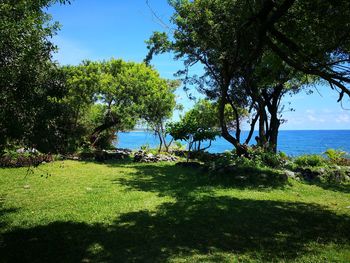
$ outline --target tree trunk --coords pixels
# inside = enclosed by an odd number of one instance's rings
[[[98,139],[98,136],[104,131],[120,123],[116,120],[113,121],[105,122],[105,123],[95,128],[93,132],[90,137],[90,143],[93,145],[91,146],[95,146],[96,143]]]
[[[224,109],[225,111],[226,100],[225,89],[222,92],[225,94],[221,96],[221,100],[219,102],[219,118],[221,129],[221,133],[224,139],[225,139],[233,145],[236,149],[238,155],[240,156],[245,155],[243,156],[248,156],[248,150],[247,146],[243,145],[234,137],[229,133],[225,122],[225,116]]]
[[[160,143],[159,142],[159,147],[158,152],[160,153],[162,149],[163,142],[162,137],[160,132],[159,131],[157,132]]]
[[[276,115],[275,117],[271,117],[270,127],[269,132],[269,138],[268,142],[269,146],[269,150],[275,153],[277,153],[278,132],[279,130],[280,122]]]

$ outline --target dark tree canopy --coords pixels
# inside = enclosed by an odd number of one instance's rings
[[[0,2],[0,101],[0,149],[11,143],[17,143],[34,144],[42,150],[57,150],[53,145],[60,145],[57,140],[61,137],[63,130],[62,123],[65,114],[69,114],[66,107],[62,107],[60,100],[65,93],[64,78],[62,74],[51,61],[51,55],[55,48],[50,39],[56,32],[59,27],[58,23],[51,23],[51,17],[43,10],[56,2],[66,3],[70,1],[36,0],[11,0],[5,0]],[[58,139],[54,142],[53,137]]]

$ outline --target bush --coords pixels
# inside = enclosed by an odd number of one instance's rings
[[[313,154],[311,155],[305,155],[298,157],[294,160],[294,163],[299,166],[310,166],[312,167],[323,166],[327,164],[326,159],[324,158],[320,155]]]
[[[249,155],[252,160],[254,161],[255,165],[263,167],[277,168],[282,167],[285,165],[288,160],[288,158],[286,154],[282,152],[281,152],[277,154],[272,152],[268,152],[261,148],[251,148],[249,151]]]
[[[172,148],[175,150],[186,150],[186,145],[181,143],[180,141],[174,141],[172,144]]]
[[[347,157],[347,153],[345,151],[333,149],[327,149],[325,153],[324,153],[328,158],[332,164],[343,165],[350,165],[350,161]]]
[[[54,158],[51,154],[42,154],[38,152],[28,152],[20,153],[15,151],[11,151],[7,150],[0,158],[0,167],[12,167],[37,166],[42,163],[45,162],[52,162]]]

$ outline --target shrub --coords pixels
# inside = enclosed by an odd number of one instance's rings
[[[299,166],[312,166],[310,167],[322,166],[326,165],[326,160],[320,155],[313,154],[311,155],[305,155],[297,157],[294,161],[295,164]]]
[[[140,148],[142,151],[148,152],[150,149],[150,145],[148,144],[143,144],[145,145],[141,145]]]
[[[327,149],[325,153],[324,153],[328,158],[332,164],[343,165],[350,165],[350,161],[347,157],[347,153],[345,151],[333,149]]]
[[[251,158],[257,166],[275,168],[283,167],[286,163],[288,159],[287,155],[285,153],[281,152],[277,154],[272,152],[268,152],[261,148],[251,148],[249,151],[250,160]]]
[[[46,154],[36,153],[35,154],[29,153],[16,153],[16,154],[12,152],[11,153],[7,152],[1,157],[0,158],[0,167],[16,167],[33,166],[35,167],[44,162],[52,162],[54,157],[50,154]]]
[[[186,150],[186,145],[181,143],[180,141],[174,141],[172,146],[174,147],[171,147],[175,150]]]

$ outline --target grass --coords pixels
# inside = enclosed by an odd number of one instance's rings
[[[348,187],[329,188],[292,181],[277,185],[264,184],[255,186],[237,185],[232,181],[218,180],[194,169],[177,167],[172,164],[97,163],[65,161],[46,164],[32,174],[26,175],[26,168],[0,169],[0,262],[350,262],[350,192]]]

